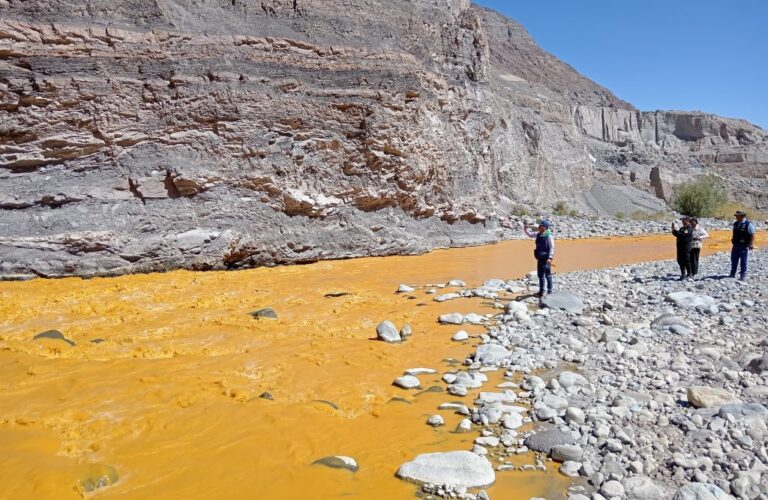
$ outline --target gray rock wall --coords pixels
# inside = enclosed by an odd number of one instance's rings
[[[744,167],[742,178],[750,187],[763,170],[765,133],[742,122],[698,115],[641,113],[537,47],[519,24],[464,1],[203,1],[141,0],[68,2],[36,0],[0,2],[0,277],[110,274],[176,268],[219,268],[301,262],[327,258],[421,252],[439,246],[475,244],[498,239],[497,218],[519,204],[548,208],[561,199],[580,209],[611,213],[610,197],[594,196],[597,182],[618,185],[634,207],[647,208],[650,172],[673,153],[673,168],[663,164],[661,180],[671,183],[692,174],[687,162]]]

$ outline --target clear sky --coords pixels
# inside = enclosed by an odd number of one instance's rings
[[[581,73],[612,91],[641,110],[697,110],[729,117],[743,118],[768,130],[768,0],[644,0],[629,2],[609,0],[473,0],[478,4],[497,10],[521,23],[541,47],[577,69]]]

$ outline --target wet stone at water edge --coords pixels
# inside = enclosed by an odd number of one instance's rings
[[[67,343],[71,346],[75,346],[76,344],[75,342],[65,337],[60,331],[56,330],[49,330],[38,334],[33,337],[33,340],[44,339],[61,340]]]
[[[90,493],[98,489],[113,485],[118,482],[119,477],[116,469],[112,466],[101,464],[92,464],[87,467],[86,474],[78,480],[76,487],[81,494]]]
[[[345,456],[327,456],[313,462],[313,465],[322,465],[330,468],[343,469],[356,473],[359,467],[355,459]]]
[[[255,319],[259,319],[263,318],[270,319],[278,319],[276,312],[270,307],[266,307],[268,308],[263,308],[250,313],[251,316]]]

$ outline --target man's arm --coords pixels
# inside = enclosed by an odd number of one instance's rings
[[[555,244],[554,237],[550,234],[548,237],[550,250],[549,251],[548,260],[551,261],[553,260],[555,252]]]
[[[756,230],[754,225],[750,222],[748,225],[748,232],[750,237],[749,240],[749,244],[748,242],[749,249],[754,249],[754,243]]]

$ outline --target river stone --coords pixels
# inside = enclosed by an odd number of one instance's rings
[[[569,477],[577,477],[582,466],[582,462],[566,461],[560,466],[559,471],[562,474]]]
[[[347,456],[328,456],[314,461],[312,465],[321,465],[332,468],[343,469],[353,472],[356,472],[359,468],[355,459]]]
[[[251,316],[255,319],[263,319],[261,318],[270,319],[279,319],[276,313],[270,306],[265,308],[259,309],[250,313]]]
[[[417,367],[419,368],[413,368],[407,369],[404,373],[404,375],[418,376],[428,374],[435,374],[437,373],[435,369],[429,368]]]
[[[655,500],[664,498],[668,498],[670,494],[667,489],[646,476],[635,476],[625,479],[622,483],[626,493],[626,497],[631,500]]]
[[[438,319],[439,323],[446,324],[453,324],[458,325],[464,323],[464,318],[462,314],[458,313],[450,313],[444,314],[439,316]]]
[[[588,385],[588,380],[583,376],[577,373],[569,371],[562,371],[558,376],[558,381],[562,387],[567,388],[574,386],[584,386]]]
[[[552,447],[551,455],[552,459],[559,462],[572,461],[580,461],[583,454],[583,449],[576,445],[559,445]]]
[[[430,416],[427,421],[427,424],[431,426],[436,427],[444,425],[444,420],[442,416],[438,414],[435,414]]]
[[[719,416],[725,419],[728,414],[732,415],[737,419],[750,416],[759,415],[766,417],[768,417],[768,408],[762,404],[756,403],[733,403],[729,404],[726,404],[721,407],[719,411]]]
[[[396,293],[409,293],[414,291],[416,290],[412,287],[408,285],[404,284],[400,284],[398,288]]]
[[[687,392],[687,399],[695,408],[709,408],[718,407],[731,402],[738,402],[738,400],[727,390],[705,386],[690,386]]]
[[[666,327],[670,327],[674,325],[680,326],[687,329],[691,329],[694,327],[692,325],[683,319],[671,313],[666,313],[661,315],[654,319],[651,323],[651,327],[658,329],[662,329]]]
[[[401,342],[402,338],[401,338],[400,334],[395,326],[392,322],[387,320],[382,322],[377,326],[376,330],[378,339],[390,343],[396,343]]]
[[[466,285],[467,284],[463,281],[458,279],[451,279],[447,284],[447,286],[452,287],[465,287]]]
[[[731,500],[734,498],[725,492],[717,486],[713,484],[696,482],[692,482],[682,486],[677,492],[674,497],[674,500]]]
[[[576,440],[570,433],[565,432],[555,429],[542,432],[538,432],[530,436],[525,439],[525,445],[532,450],[550,454],[554,446],[575,444]]]
[[[91,464],[87,466],[86,474],[77,481],[77,489],[82,493],[90,493],[98,489],[113,485],[118,482],[119,478],[117,471],[114,467],[103,464]]]
[[[600,491],[606,498],[623,497],[625,493],[624,488],[621,483],[615,480],[610,480],[602,484]]]
[[[429,483],[438,485],[449,484],[462,487],[473,488],[489,486],[495,482],[495,473],[491,464],[488,460],[469,451],[444,452],[432,453],[418,455],[414,460],[401,465],[396,474],[397,477],[419,483]]]
[[[523,418],[521,414],[517,413],[511,413],[504,416],[502,420],[502,424],[504,428],[509,430],[513,430],[517,429],[523,425]]]
[[[393,381],[393,385],[405,389],[412,389],[420,387],[420,383],[419,379],[414,376],[408,375],[403,376],[399,377]]]
[[[528,309],[527,305],[521,302],[515,301],[511,301],[505,305],[505,313],[510,315],[514,315],[516,313],[521,313],[528,314]]]
[[[746,369],[752,373],[761,374],[768,371],[768,352],[761,355],[763,356],[753,358],[747,365]]]
[[[579,297],[567,291],[558,291],[544,296],[541,301],[543,306],[552,309],[561,309],[572,313],[581,314],[586,306]]]
[[[455,341],[462,341],[466,340],[470,337],[469,336],[467,332],[463,330],[459,330],[452,336],[452,340]]]
[[[692,309],[698,307],[706,308],[715,305],[715,301],[712,297],[706,296],[700,296],[692,292],[684,291],[680,291],[676,292],[672,292],[666,296],[666,300],[673,303],[679,308]]]
[[[405,324],[401,329],[400,332],[400,336],[403,340],[407,337],[412,336],[412,328],[409,324]]]
[[[496,365],[501,363],[504,359],[510,355],[510,352],[502,346],[498,344],[489,343],[487,344],[483,344],[477,347],[474,357],[475,361],[479,362],[484,365]]]
[[[33,338],[33,340],[44,339],[61,340],[67,343],[71,346],[75,346],[76,344],[75,342],[65,337],[61,331],[55,330],[49,330],[36,334]]]

